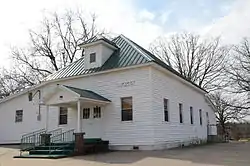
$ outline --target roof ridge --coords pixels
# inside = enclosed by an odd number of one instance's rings
[[[142,54],[140,55],[143,55],[147,60],[152,61],[153,60],[151,56],[150,58],[144,51],[140,50],[141,49],[137,47],[134,43],[135,42],[133,42],[125,36],[122,34],[120,35],[118,36],[120,36],[127,42],[135,49],[139,52]]]
[[[80,95],[80,97],[85,97],[90,99],[99,100],[106,101],[110,102],[110,100],[95,92],[90,90],[84,89],[79,88],[66,85],[61,85],[68,89]]]
[[[84,89],[83,89],[71,86],[66,85],[62,85],[68,88],[78,89],[81,90],[86,90]]]
[[[113,42],[114,41],[110,39],[102,34],[97,34],[92,37],[88,39],[80,44],[78,45],[81,46],[85,45],[99,41],[101,41],[101,40],[109,44],[109,45],[113,45],[111,46],[118,48],[117,45]]]
[[[68,88],[72,88],[75,89],[89,92],[93,92],[93,91],[86,89],[84,89],[76,87],[66,85],[62,85]]]

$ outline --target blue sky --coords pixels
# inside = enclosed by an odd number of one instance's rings
[[[181,22],[185,20],[191,20],[200,24],[209,24],[211,23],[218,18],[222,17],[226,15],[230,12],[230,8],[234,1],[235,0],[153,0],[155,1],[149,0],[136,0],[135,2],[135,6],[140,9],[144,9],[156,15],[153,21],[154,21],[162,26],[166,28],[166,30],[172,31],[175,30],[186,30],[184,26],[183,28]],[[159,16],[160,18],[163,13],[168,13],[168,18],[164,23],[159,21]]]
[[[31,29],[39,31],[40,22],[45,12],[63,12],[67,9],[75,10],[81,8],[87,16],[94,12],[97,16],[97,24],[99,28],[103,28],[115,35],[121,34],[125,35],[146,48],[158,37],[168,37],[172,34],[184,31],[196,33],[205,36],[221,36],[223,42],[232,44],[240,41],[244,37],[250,37],[250,0],[43,0],[39,1],[29,0],[9,0],[0,3],[0,19],[2,23],[0,27],[0,67],[5,66],[10,66],[9,60],[10,54],[10,46],[14,46],[23,47],[27,46],[29,37],[28,30]],[[88,16],[85,20],[88,21]]]

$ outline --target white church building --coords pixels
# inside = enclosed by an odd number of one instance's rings
[[[60,128],[64,131],[72,129],[77,133],[85,133],[84,138],[100,138],[104,140],[108,140],[110,149],[123,150],[130,150],[134,149],[147,150],[164,149],[192,143],[195,141],[206,141],[209,135],[216,135],[217,133],[215,125],[216,123],[214,107],[207,97],[207,92],[195,84],[185,79],[177,72],[146,50],[123,35],[120,35],[112,40],[99,36],[94,37],[80,45],[84,51],[84,56],[68,66],[48,76],[42,83],[17,94],[12,95],[0,101],[0,144],[9,144],[20,143],[21,136],[27,133],[42,129],[48,131]]]

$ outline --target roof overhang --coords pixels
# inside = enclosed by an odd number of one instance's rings
[[[183,83],[197,91],[203,94],[207,94],[208,92],[203,89],[199,87],[193,83],[175,74],[167,69],[161,65],[157,64],[159,63],[154,62],[153,64],[152,62],[152,66],[159,70],[164,72],[172,76]]]
[[[73,104],[79,101],[87,103],[103,104],[107,104],[111,102],[111,101],[96,93],[92,91],[88,90],[81,89],[64,85],[57,85],[57,86],[53,92],[49,94],[44,97],[44,105],[52,105],[56,106],[61,105]]]
[[[214,111],[215,113],[217,109],[216,108],[214,104],[209,97],[208,94],[205,94],[205,100],[208,104]]]
[[[94,103],[107,104],[112,102],[110,101],[106,101],[93,99],[82,97],[78,98],[82,101],[88,102],[92,103],[90,102]]]
[[[117,47],[116,47],[111,44],[110,44],[104,40],[103,39],[99,39],[99,40],[89,43],[84,44],[84,43],[79,45],[79,47],[83,48],[87,48],[95,45],[101,44],[105,45],[105,46],[110,48],[114,50],[117,50],[119,48]]]

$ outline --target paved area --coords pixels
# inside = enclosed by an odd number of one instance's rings
[[[74,157],[54,160],[42,159],[13,159],[12,157],[18,154],[18,149],[13,146],[0,147],[0,166],[58,166],[84,166],[110,166],[108,165],[117,166],[161,166],[165,165],[172,166],[250,166],[250,143],[226,143],[224,144],[219,144],[209,145],[192,148],[177,149],[173,150],[156,151],[152,151],[120,152],[111,152],[109,153]]]

